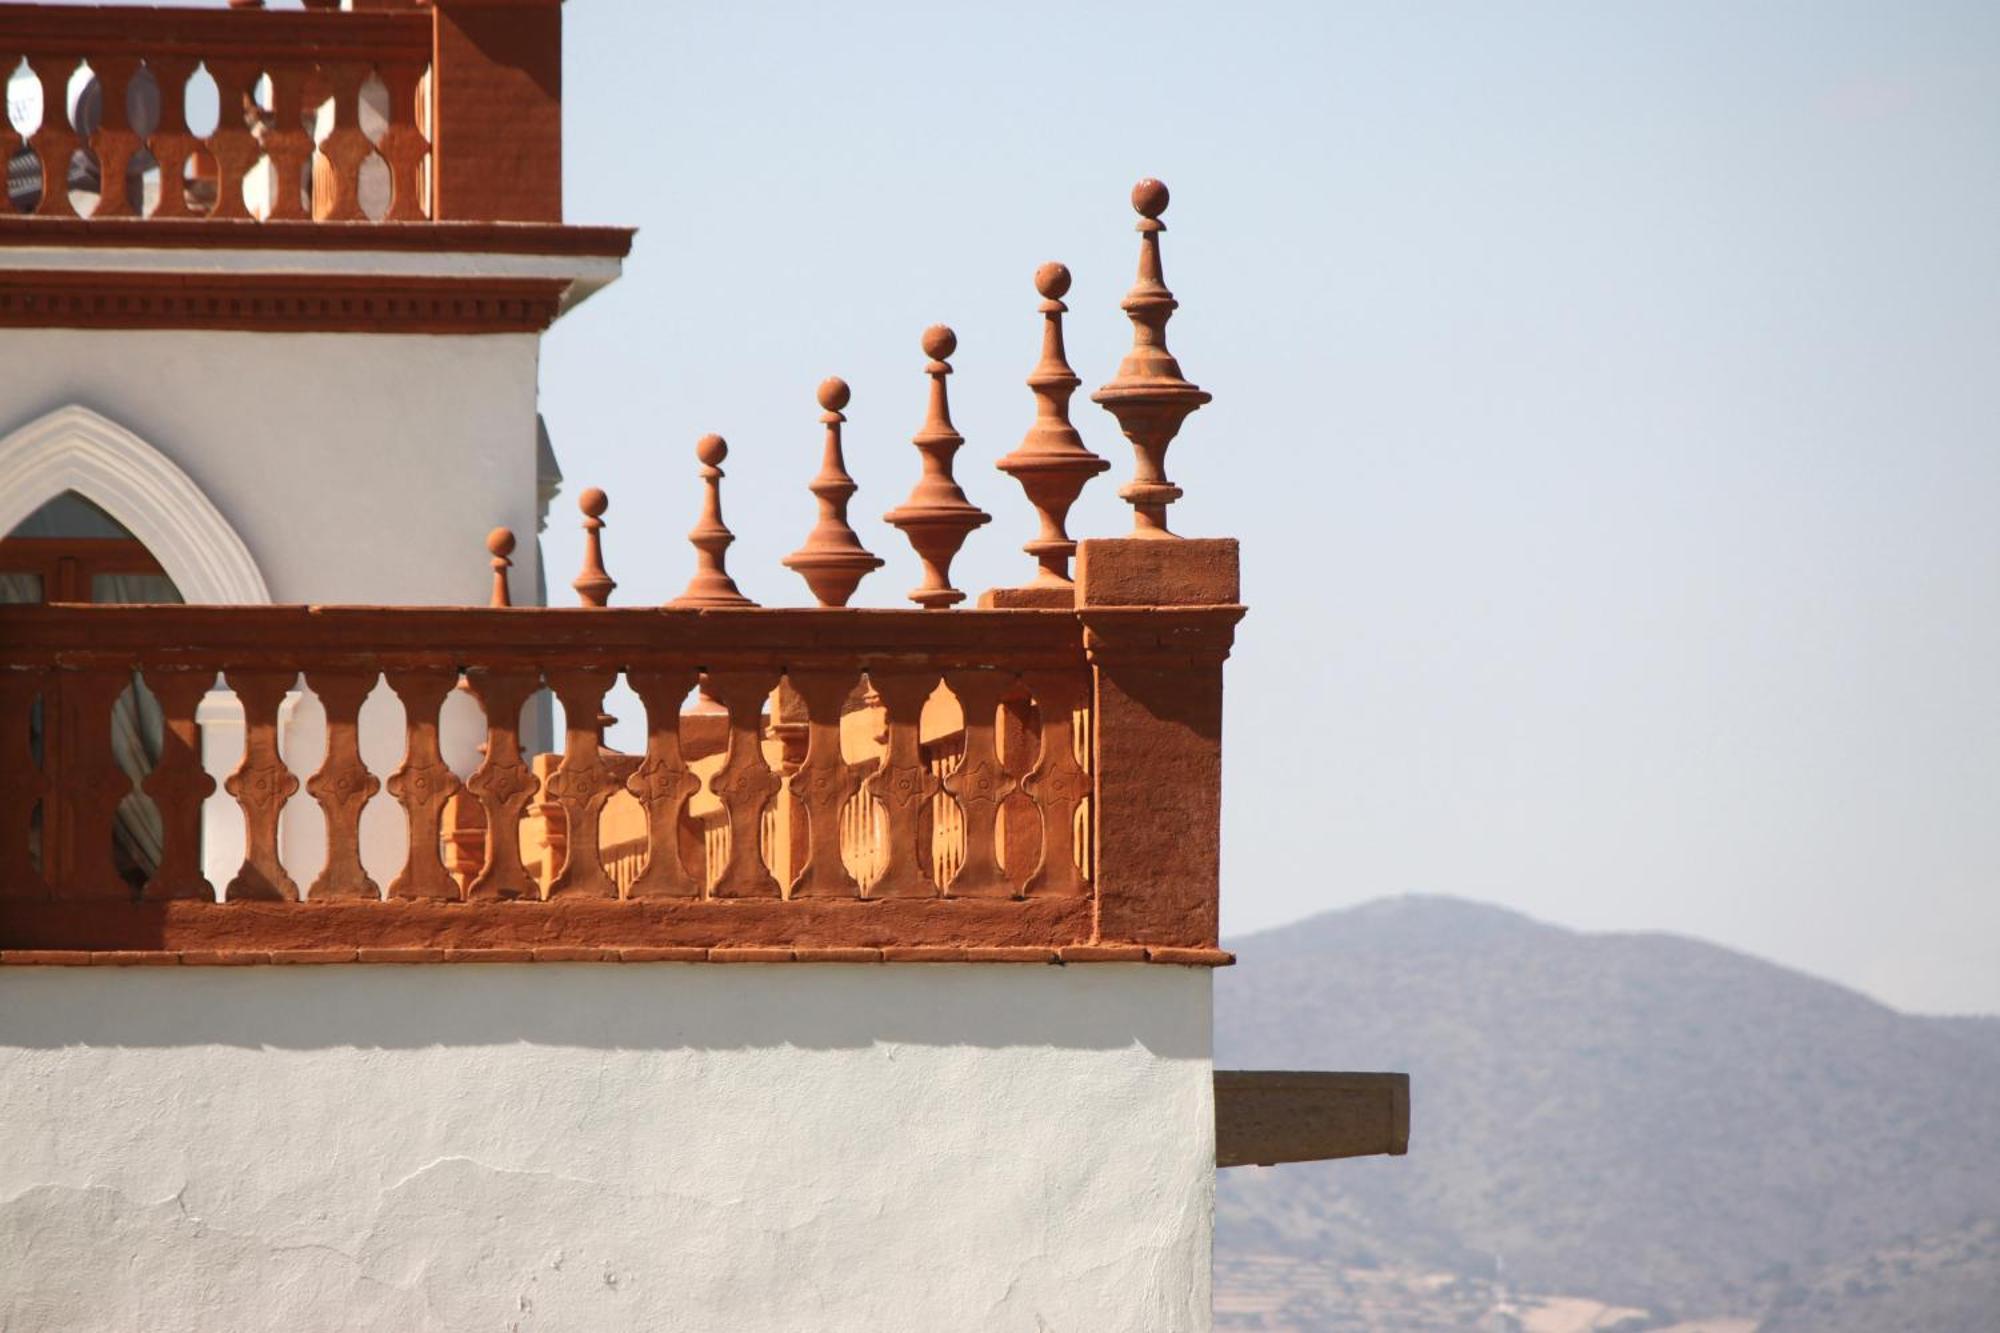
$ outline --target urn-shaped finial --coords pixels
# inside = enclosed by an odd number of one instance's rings
[[[842,438],[843,410],[850,400],[849,385],[837,376],[824,380],[818,388],[818,401],[823,410],[820,419],[826,428],[822,466],[808,488],[817,498],[820,516],[801,547],[781,562],[801,575],[822,607],[845,607],[862,578],[885,562],[865,549],[850,525],[847,514],[849,503],[858,488],[845,467]]]
[[[727,455],[727,443],[720,435],[708,434],[697,441],[696,452],[704,485],[702,513],[687,537],[696,550],[697,568],[682,594],[667,605],[680,608],[751,606],[756,604],[743,595],[725,569],[725,552],[735,539],[721,517],[720,483],[724,475],[720,465]]]
[[[601,532],[605,525],[602,517],[608,508],[608,497],[601,488],[591,487],[583,491],[577,501],[584,516],[585,550],[582,570],[572,584],[582,604],[587,607],[605,607],[616,584],[605,569],[602,555]]]
[[[1135,450],[1135,475],[1118,493],[1135,508],[1134,538],[1172,538],[1166,526],[1166,507],[1184,494],[1164,473],[1165,454],[1187,415],[1211,400],[1211,395],[1186,380],[1166,345],[1165,328],[1178,304],[1163,278],[1159,238],[1166,225],[1159,220],[1170,199],[1165,184],[1150,178],[1138,182],[1132,193],[1132,206],[1140,215],[1141,248],[1137,280],[1121,303],[1133,326],[1133,345],[1114,378],[1091,397],[1113,415]]]
[[[945,609],[965,599],[965,593],[949,585],[950,565],[972,529],[989,522],[991,516],[969,502],[952,473],[952,458],[964,441],[950,421],[946,379],[952,369],[947,360],[956,349],[956,336],[948,326],[934,324],[923,333],[922,347],[928,361],[924,371],[931,379],[927,416],[913,442],[922,455],[923,472],[905,502],[885,515],[884,520],[902,531],[923,564],[923,582],[907,597],[927,609]]]
[[[1066,360],[1062,319],[1067,309],[1062,299],[1071,286],[1071,273],[1063,264],[1051,262],[1038,267],[1034,277],[1044,323],[1040,360],[1026,381],[1036,400],[1036,418],[1019,446],[995,464],[1021,485],[1038,516],[1041,531],[1023,549],[1038,560],[1039,568],[1029,587],[1073,592],[1068,567],[1077,545],[1066,532],[1066,515],[1086,483],[1111,465],[1086,447],[1069,418],[1069,399],[1081,383]]]

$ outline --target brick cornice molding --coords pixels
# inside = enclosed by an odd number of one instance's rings
[[[0,327],[464,334],[540,333],[560,314],[567,282],[546,278],[420,278],[380,275],[63,272],[0,269]]]
[[[1156,963],[1189,966],[1226,966],[1232,956],[1217,948],[1149,948],[1091,939],[1091,902],[1081,898],[1021,902],[956,900],[844,901],[691,901],[657,900],[434,903],[342,900],[319,903],[58,903],[0,900],[0,965],[179,963],[193,965],[253,962],[626,961]]]
[[[315,221],[47,217],[0,215],[0,250],[44,247],[284,250],[535,255],[621,260],[629,254],[635,230],[631,228],[538,223],[429,221],[348,223]]]
[[[1234,626],[1245,616],[1246,608],[1239,604],[1198,607],[1089,607],[1076,612],[1084,628],[1083,643],[1088,660],[1099,666],[1132,666],[1168,670],[1184,667],[1219,667],[1228,657],[1233,644]]]

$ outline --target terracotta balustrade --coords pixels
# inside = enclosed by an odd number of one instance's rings
[[[560,222],[560,12],[558,0],[432,0],[383,0],[348,11],[320,3],[299,10],[0,4],[0,70],[40,86],[41,120],[25,137],[0,119],[0,158],[12,158],[14,185],[0,209],[0,223],[10,218],[246,222]],[[204,134],[191,126],[212,107],[216,124]]]
[[[809,948],[1024,949],[1037,956],[1106,945],[1095,932],[1090,661],[1075,612],[698,609],[130,607],[0,607],[0,741],[10,748],[0,796],[0,845],[16,854],[0,874],[0,950],[278,950],[408,948]],[[157,809],[164,850],[140,870],[114,861],[114,820],[133,786],[112,758],[111,711],[137,677],[164,716],[161,758],[137,788]],[[214,687],[232,692],[244,711],[243,757],[220,787],[202,767],[198,707]],[[402,757],[387,773],[369,768],[361,744],[363,704],[384,690],[402,704]],[[622,679],[645,708],[644,751],[624,755],[604,746],[597,718],[606,692]],[[460,681],[486,717],[476,766],[451,767],[440,718]],[[311,773],[287,767],[287,698],[310,693],[324,711],[325,744]],[[533,757],[522,733],[523,706],[542,687],[555,692],[569,721],[559,753]],[[408,843],[399,865],[371,869],[361,820],[371,800],[391,801]],[[213,881],[203,875],[203,828],[219,804],[242,829],[242,863]],[[326,831],[323,861],[302,867],[287,857],[281,826],[292,803],[310,803]],[[43,782],[47,718],[72,758],[56,782]],[[1208,937],[1166,947],[1214,947]]]

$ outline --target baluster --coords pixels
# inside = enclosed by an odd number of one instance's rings
[[[292,671],[230,669],[225,677],[242,705],[245,721],[245,748],[241,762],[225,781],[225,789],[242,807],[245,825],[245,859],[226,889],[229,901],[297,901],[299,891],[278,858],[278,823],[285,803],[301,785],[280,758],[278,738],[278,709],[298,676]]]
[[[960,868],[944,888],[949,897],[1012,897],[1012,887],[1006,880],[997,854],[996,829],[999,807],[1013,786],[1001,765],[996,735],[1001,700],[1014,684],[1011,674],[985,668],[946,671],[945,682],[959,702],[963,716],[964,751],[956,767],[942,778],[942,788],[957,800],[962,817],[964,846]]]
[[[727,711],[729,730],[728,749],[723,767],[710,777],[710,791],[724,804],[729,835],[729,854],[710,891],[716,898],[781,897],[782,889],[763,862],[759,844],[764,807],[781,787],[781,780],[765,761],[762,751],[762,720],[764,704],[777,682],[777,672],[749,670],[710,672],[705,679],[708,690]]]
[[[306,783],[306,791],[321,805],[327,833],[327,860],[308,892],[313,900],[340,898],[380,899],[381,890],[361,862],[359,824],[366,806],[381,788],[381,781],[366,768],[359,749],[358,713],[375,686],[375,674],[357,675],[327,671],[307,671],[307,682],[324,707],[326,746],[322,764]]]
[[[466,789],[479,800],[486,822],[484,861],[467,890],[468,899],[540,899],[540,887],[528,872],[521,855],[519,825],[539,786],[523,756],[520,741],[520,717],[525,703],[538,687],[539,674],[473,668],[466,673],[467,684],[484,711],[487,728],[485,755],[479,767],[466,781]]]
[[[1135,451],[1135,475],[1118,493],[1135,509],[1134,538],[1162,539],[1175,537],[1166,527],[1166,507],[1184,494],[1164,473],[1165,453],[1188,415],[1211,400],[1211,395],[1185,380],[1166,344],[1166,325],[1179,304],[1163,280],[1159,236],[1166,228],[1159,218],[1169,203],[1169,192],[1162,182],[1148,178],[1135,185],[1130,200],[1141,218],[1135,228],[1143,237],[1137,280],[1121,303],[1133,327],[1133,345],[1114,378],[1091,397],[1113,415]]]
[[[882,700],[886,718],[886,745],[878,769],[866,779],[865,788],[885,810],[884,861],[882,874],[866,891],[869,898],[931,897],[939,893],[931,874],[931,802],[939,783],[922,758],[920,743],[922,708],[939,681],[937,670],[918,668],[870,668],[869,679]]]
[[[1035,272],[1035,286],[1044,299],[1039,307],[1045,322],[1040,360],[1026,382],[1036,398],[1036,418],[1019,446],[995,464],[1020,484],[1037,514],[1041,531],[1022,548],[1040,563],[1036,576],[1025,589],[996,592],[995,604],[1073,605],[1075,589],[1067,568],[1077,545],[1066,533],[1066,516],[1088,480],[1109,468],[1109,462],[1088,450],[1070,420],[1068,403],[1080,381],[1065,359],[1062,318],[1067,308],[1061,299],[1071,285],[1070,271],[1061,263],[1047,263]],[[1044,599],[1038,603],[1006,596],[1016,591]]]
[[[311,216],[305,206],[304,189],[306,173],[316,151],[312,135],[305,127],[307,66],[279,60],[268,71],[272,92],[271,118],[262,135],[262,147],[269,160],[273,183],[268,220],[303,220]]]
[[[160,862],[143,893],[148,900],[188,899],[215,902],[215,888],[203,875],[201,855],[202,809],[217,785],[202,764],[196,711],[216,679],[213,670],[148,668],[144,679],[160,705],[163,717],[160,761],[140,784],[161,813],[164,841]]]
[[[787,678],[804,705],[807,718],[807,749],[798,769],[789,779],[790,789],[807,818],[807,861],[792,882],[791,897],[857,898],[862,890],[842,857],[842,813],[848,801],[858,792],[861,784],[843,757],[841,738],[842,711],[855,685],[854,672],[792,671]]]
[[[40,200],[34,212],[42,216],[76,217],[69,195],[68,175],[71,161],[81,142],[69,116],[68,81],[80,62],[80,56],[39,54],[28,57],[29,69],[41,86],[43,111],[38,129],[26,138],[39,160],[41,180]]]
[[[146,62],[159,89],[160,107],[159,123],[146,142],[160,169],[159,194],[152,216],[159,218],[185,218],[195,211],[186,195],[185,166],[200,143],[190,131],[186,121],[186,88],[199,62],[195,58],[177,55],[149,55]]]
[[[826,430],[822,468],[808,488],[818,500],[820,516],[801,548],[781,561],[805,578],[820,607],[845,607],[862,578],[885,562],[865,549],[847,520],[848,503],[858,488],[845,467],[842,443],[843,410],[851,398],[848,384],[835,376],[822,382],[817,393]]]
[[[330,221],[366,221],[366,215],[361,205],[359,180],[361,168],[375,150],[360,125],[360,91],[370,72],[367,65],[345,62],[323,66],[320,72],[331,94],[333,117],[331,128],[316,149],[324,170],[315,172],[314,217]]]
[[[0,865],[7,869],[0,877],[0,898],[42,899],[48,897],[48,818],[44,815],[43,864],[38,868],[30,854],[33,810],[49,793],[48,783],[32,749],[31,715],[37,698],[48,699],[48,673],[40,670],[0,669]]]
[[[20,136],[13,128],[8,116],[0,113],[0,164],[8,163],[23,142]],[[5,45],[0,45],[0,70],[6,71],[8,80],[19,65],[21,58],[21,51]],[[0,216],[10,215],[15,211],[11,197],[0,198]]]
[[[742,593],[726,570],[726,551],[735,538],[722,519],[720,484],[724,474],[720,466],[729,451],[725,440],[717,434],[704,435],[695,445],[704,487],[703,507],[696,525],[687,536],[697,552],[697,569],[682,594],[667,605],[678,608],[749,606],[756,605]]]
[[[1085,682],[1079,675],[1060,671],[1027,672],[1026,681],[1034,694],[1040,717],[1040,748],[1036,764],[1021,784],[1040,810],[1041,856],[1024,889],[1029,896],[1079,896],[1088,892],[1088,882],[1077,863],[1076,810],[1091,789],[1090,775],[1077,763],[1073,712],[1084,702]]]
[[[1039,731],[1031,693],[1017,680],[1002,699],[997,735],[999,755],[1009,789],[1002,801],[999,818],[1003,860],[1011,896],[1019,897],[1026,880],[1033,871],[1041,851],[1040,814],[1038,805],[1023,789],[1022,782],[1039,755]]]
[[[377,67],[388,93],[388,123],[377,147],[390,169],[390,201],[385,220],[394,222],[421,221],[427,217],[423,187],[423,172],[431,144],[417,124],[425,67],[421,64],[390,62]]]
[[[561,701],[565,717],[565,748],[559,765],[546,782],[546,795],[563,810],[568,848],[562,866],[551,885],[547,896],[618,897],[617,887],[602,864],[599,826],[603,807],[618,788],[602,760],[600,714],[604,696],[616,674],[607,670],[570,669],[548,671],[547,680]]]
[[[933,325],[923,333],[922,348],[929,360],[924,370],[931,380],[926,419],[913,441],[922,456],[922,474],[904,503],[883,516],[885,521],[901,530],[923,563],[923,580],[907,597],[927,609],[945,609],[963,600],[966,594],[950,585],[950,565],[972,530],[990,521],[990,516],[971,504],[953,477],[951,460],[964,441],[950,420],[946,379],[953,371],[947,360],[956,350],[955,333],[945,325]]]
[[[441,756],[438,722],[443,701],[456,686],[460,673],[453,667],[425,667],[385,672],[387,681],[404,704],[406,747],[402,763],[390,776],[386,788],[405,808],[408,831],[408,849],[405,864],[389,885],[390,898],[455,900],[460,897],[459,887],[444,864],[441,852],[442,822],[445,805],[463,786]]]
[[[217,168],[216,202],[209,216],[217,220],[252,220],[245,197],[245,178],[262,155],[261,145],[249,126],[254,117],[254,90],[262,72],[255,63],[239,59],[206,61],[218,93],[218,126],[205,142]]]
[[[631,671],[626,679],[646,708],[648,739],[645,760],[625,782],[626,790],[642,803],[647,819],[648,854],[643,870],[625,891],[628,898],[700,897],[703,888],[699,878],[688,872],[680,848],[682,820],[688,800],[702,785],[683,759],[679,727],[681,706],[696,677],[692,667]]]
[[[583,568],[571,585],[578,595],[582,606],[601,609],[608,604],[608,597],[617,585],[605,569],[602,558],[601,531],[605,525],[602,516],[608,508],[608,497],[602,489],[591,487],[580,493],[578,504],[584,518],[582,525],[585,535]]]
[[[137,56],[93,56],[90,62],[100,88],[100,122],[89,143],[99,163],[100,195],[92,216],[98,218],[136,216],[141,202],[130,198],[127,180],[131,162],[141,147],[140,137],[132,128],[128,113],[128,91],[140,64]]]

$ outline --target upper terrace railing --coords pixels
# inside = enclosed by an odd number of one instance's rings
[[[1074,542],[1064,520],[1082,485],[1108,465],[1084,446],[1067,415],[1075,387],[1061,332],[1068,270],[1041,268],[1042,356],[1030,378],[1038,413],[1021,446],[996,462],[1022,484],[1040,517],[1034,580],[959,611],[950,565],[969,533],[989,520],[959,488],[947,387],[956,337],[940,325],[923,334],[930,407],[914,440],[923,469],[907,500],[887,514],[923,562],[916,612],[848,609],[858,582],[879,564],[846,521],[855,486],[842,457],[847,385],[830,379],[818,391],[825,431],[816,526],[787,560],[820,605],[791,611],[754,607],[727,573],[720,437],[697,443],[703,489],[691,582],[666,608],[608,608],[603,491],[581,494],[587,549],[575,609],[514,608],[506,588],[513,534],[493,532],[491,607],[0,606],[0,962],[83,958],[446,957],[858,957],[1221,960],[1215,946],[1222,664],[1238,617],[1235,542],[1183,540],[1166,531],[1166,446],[1207,395],[1183,379],[1163,335],[1175,303],[1159,269],[1165,187],[1146,181],[1134,192],[1142,240],[1139,280],[1125,298],[1134,347],[1096,399],[1116,416],[1140,463],[1123,494],[1138,516],[1130,538]],[[622,681],[644,710],[644,751],[625,755],[605,746],[607,694]],[[234,697],[241,751],[218,787],[207,729],[219,691]],[[530,754],[534,700],[546,689],[561,703],[564,741],[555,755]],[[316,855],[284,845],[301,812],[318,814]],[[367,828],[371,803],[387,801],[401,836]],[[401,762],[380,763],[385,726]],[[214,875],[217,847],[241,848]]]
[[[560,221],[560,13],[558,0],[521,0],[496,7],[487,0],[379,0],[350,12],[318,2],[299,10],[268,10],[256,5],[207,10],[130,6],[0,5],[0,67],[9,75],[9,120],[0,123],[0,154],[9,164],[5,217],[247,221]]]

